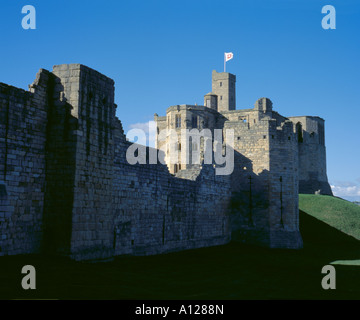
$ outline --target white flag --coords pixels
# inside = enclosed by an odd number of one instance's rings
[[[225,61],[227,61],[233,58],[233,53],[232,52],[226,53],[225,51]]]

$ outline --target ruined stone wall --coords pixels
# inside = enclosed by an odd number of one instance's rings
[[[96,71],[78,64],[54,66],[52,73],[41,69],[29,92],[0,84],[0,167],[1,172],[0,189],[0,255],[43,252],[65,255],[77,260],[89,260],[106,259],[122,254],[146,255],[227,243],[230,239],[227,211],[230,199],[230,182],[215,175],[215,168],[210,165],[198,170],[189,180],[170,175],[166,166],[160,163],[131,165],[127,162],[126,153],[131,143],[126,141],[120,121],[115,117],[114,82]]]
[[[45,174],[46,180],[43,227],[44,232],[43,241],[43,251],[50,254],[70,255],[71,249],[72,211],[74,200],[74,184],[76,164],[76,151],[77,137],[74,133],[78,125],[78,120],[72,114],[74,98],[70,99],[69,95],[71,83],[64,78],[62,79],[52,73],[51,72],[48,86],[49,102],[47,118],[46,153]]]
[[[46,70],[40,70],[29,92],[0,83],[0,256],[6,254],[23,254],[33,252],[40,252],[43,234],[43,214],[45,179],[45,158],[48,94],[47,96],[49,74]]]
[[[115,129],[114,201],[115,209],[114,241],[115,255],[130,254],[143,255],[161,253],[177,250],[181,250],[213,245],[224,244],[230,240],[229,222],[226,213],[230,198],[230,185],[227,180],[215,175],[215,169],[211,166],[205,166],[194,176],[194,180],[183,179],[170,175],[166,165],[158,164],[142,164],[130,165],[126,160],[126,151],[129,145],[120,129]]]
[[[87,259],[105,259],[113,256],[113,215],[112,198],[113,161],[114,155],[112,136],[112,121],[115,116],[114,93],[114,81],[94,70],[78,64],[54,66],[53,73],[58,80],[54,95],[59,98],[56,108],[70,109],[64,114],[65,120],[63,129],[66,136],[60,145],[65,147],[65,154],[69,155],[68,162],[61,163],[57,161],[54,169],[59,169],[58,164],[67,166],[66,179],[60,182],[56,179],[50,178],[52,184],[56,187],[59,183],[69,188],[68,202],[56,222],[65,226],[66,234],[64,253],[78,260]],[[51,210],[57,210],[53,205],[46,216],[51,215]],[[55,238],[62,237],[59,229]],[[57,195],[51,195],[50,201]],[[50,144],[54,145],[55,140]],[[55,155],[61,158],[60,154]]]

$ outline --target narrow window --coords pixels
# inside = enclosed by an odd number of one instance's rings
[[[299,121],[296,125],[296,129],[298,137],[298,143],[302,143],[303,141],[303,134],[302,125]]]
[[[176,128],[180,128],[181,126],[181,115],[176,115],[175,121],[176,119],[175,123],[176,121]]]
[[[192,116],[192,128],[197,128],[198,124],[198,117],[196,116]],[[209,101],[208,99],[207,101]]]

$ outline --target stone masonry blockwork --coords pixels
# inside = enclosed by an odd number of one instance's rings
[[[195,124],[200,128],[221,129],[233,129],[235,133],[235,168],[233,174],[228,176],[215,175],[215,164],[185,165],[175,172],[172,164],[128,164],[125,153],[133,144],[127,141],[121,122],[115,115],[117,107],[114,101],[114,81],[94,70],[80,64],[55,65],[52,72],[41,69],[27,91],[0,83],[0,256],[43,252],[68,256],[76,260],[101,260],[124,254],[147,255],[224,244],[232,240],[280,248],[301,248],[302,244],[298,220],[298,189],[310,192],[329,192],[325,167],[324,121],[317,117],[285,118],[273,111],[271,101],[265,98],[259,99],[254,109],[235,110],[235,75],[214,73],[213,90],[222,94],[222,100],[214,93],[207,94],[208,106],[174,106],[169,108],[166,117],[154,116],[159,129],[171,129],[180,118],[183,126],[189,128]],[[147,153],[159,153],[167,160],[166,154],[158,150],[166,142],[157,141],[157,149],[146,148]],[[298,123],[302,124],[300,145],[300,136]]]

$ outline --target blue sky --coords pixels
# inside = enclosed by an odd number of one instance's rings
[[[186,0],[93,1],[3,0],[1,4],[0,23],[2,33],[0,58],[0,81],[17,87],[26,88],[34,79],[39,68],[52,69],[52,65],[66,63],[81,63],[97,70],[114,79],[116,83],[116,102],[118,106],[118,115],[126,131],[138,123],[143,124],[153,119],[154,112],[164,116],[168,106],[176,104],[203,104],[203,95],[211,91],[211,70],[223,71],[223,53],[232,51],[235,58],[227,63],[227,71],[237,75],[237,109],[250,108],[259,97],[267,96],[273,101],[274,109],[285,116],[304,115],[320,116],[326,120],[326,134],[328,177],[338,195],[351,200],[360,200],[359,140],[360,100],[358,96],[360,87],[360,2],[355,0],[232,0],[224,1]],[[21,26],[21,8],[28,4],[33,5],[37,12],[37,30],[23,30]],[[328,3],[336,8],[336,30],[324,30],[321,26],[322,15],[321,8]]]

